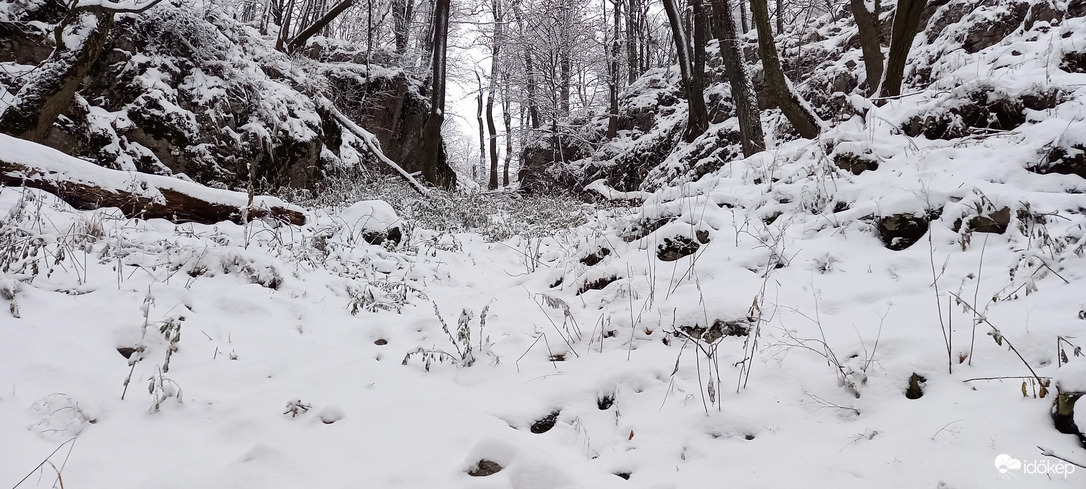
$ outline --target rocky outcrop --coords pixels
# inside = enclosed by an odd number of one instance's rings
[[[188,8],[163,4],[143,15],[119,15],[103,53],[70,105],[44,138],[44,144],[110,168],[166,175],[180,175],[214,187],[266,191],[285,186],[312,188],[328,170],[372,161],[368,149],[352,136],[344,136],[337,122],[312,101],[323,94],[361,126],[376,134],[386,154],[409,171],[418,171],[418,137],[429,109],[421,84],[398,70],[375,67],[371,74],[366,66],[350,62],[351,54],[339,54],[340,63],[323,61],[332,53],[351,50],[351,45],[325,42],[320,61],[281,54],[253,28],[213,12],[194,12]],[[57,14],[47,4],[35,11],[20,12],[20,18],[0,24],[0,59],[31,67],[52,51],[51,31],[39,27]],[[20,87],[20,78],[0,76],[0,84],[14,94]],[[439,169],[444,184],[455,185],[455,175],[442,159]]]

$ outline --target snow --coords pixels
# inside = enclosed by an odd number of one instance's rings
[[[429,229],[402,208],[372,200],[308,209],[306,226],[222,223],[205,225],[126,219],[111,210],[75,211],[44,191],[0,187],[0,300],[9,312],[0,311],[0,479],[20,487],[53,485],[54,470],[33,468],[48,458],[72,487],[511,487],[517,488],[698,487],[1081,487],[1085,474],[1046,454],[1086,462],[1086,449],[1051,425],[1052,392],[1043,397],[1032,372],[1062,389],[1086,390],[1086,358],[1074,354],[1086,335],[1086,181],[1077,175],[1037,174],[1028,170],[1052,143],[1082,142],[1084,74],[1047,72],[1049,61],[1034,59],[980,78],[965,73],[1000,57],[1007,46],[993,46],[936,68],[961,80],[937,84],[830,126],[818,140],[781,141],[765,153],[731,161],[698,179],[683,177],[624,194],[596,183],[599,192],[644,201],[635,207],[598,206],[585,223],[559,229],[513,215],[479,215],[483,206],[458,209],[436,192],[427,201],[448,216],[485,224]],[[1006,95],[1044,81],[1067,91],[1061,102],[1012,129],[942,141],[902,135],[901,122],[956,101],[947,91],[981,82]],[[101,169],[33,144],[0,135],[0,159],[32,163],[74,178],[127,188],[132,182],[167,185],[234,203],[245,196],[174,180]],[[930,231],[910,248],[891,252],[879,239],[875,221],[896,212],[931,215]],[[980,233],[954,224],[1007,206],[1012,211],[1005,233]],[[1020,47],[1086,42],[1079,18]],[[750,325],[751,333],[704,342],[689,332],[720,320]],[[696,253],[668,262],[656,257],[661,243],[678,235],[700,241]],[[830,157],[845,152],[871,156],[880,166],[857,175],[837,168]],[[369,245],[358,234],[396,226],[405,234],[399,245]],[[478,228],[498,222],[521,233],[489,241]],[[484,458],[504,470],[482,478],[467,475]],[[904,396],[913,373],[924,378],[919,400]],[[682,111],[658,117],[657,131],[669,131]],[[612,251],[594,266],[580,261],[602,247]],[[553,429],[534,434],[532,426],[556,412]],[[1060,472],[1029,473],[1040,461],[1060,466]],[[583,283],[618,277],[600,290],[581,290]],[[408,354],[421,349],[433,355],[432,363]],[[660,228],[639,234],[644,225],[663,219]],[[143,348],[126,359],[117,348]],[[477,362],[464,365],[468,346]]]
[[[5,161],[23,165],[44,172],[38,175],[24,175],[24,177],[49,179],[53,175],[63,176],[57,181],[72,181],[84,183],[115,191],[126,191],[157,200],[163,199],[158,189],[171,189],[210,202],[242,207],[248,206],[248,196],[242,193],[210,188],[175,178],[141,173],[110,170],[75,158],[53,149],[0,133],[0,145],[3,149],[0,157]],[[280,207],[298,209],[275,197],[256,196],[251,205],[258,207]]]

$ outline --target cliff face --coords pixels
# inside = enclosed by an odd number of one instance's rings
[[[323,42],[319,48],[291,57],[274,50],[272,42],[253,28],[213,12],[202,12],[163,4],[142,15],[118,16],[105,50],[67,110],[46,136],[45,144],[110,168],[187,177],[217,187],[271,189],[285,186],[311,188],[327,171],[367,164],[372,158],[358,140],[340,130],[336,122],[312,101],[322,94],[358,124],[376,134],[388,156],[409,171],[419,171],[417,140],[429,109],[422,85],[402,71],[355,63],[359,57],[351,45]],[[0,62],[11,68],[0,79],[9,100],[24,82],[19,76],[50,53],[53,40],[49,24],[56,21],[56,5],[31,1],[8,12],[6,22],[0,22]],[[444,165],[445,184],[455,185],[454,173]]]

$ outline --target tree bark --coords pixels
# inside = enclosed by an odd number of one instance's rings
[[[243,193],[209,189],[201,185],[163,176],[113,170],[74,158],[49,148],[39,147],[33,153],[33,160],[11,155],[0,156],[0,184],[12,187],[26,186],[50,192],[77,209],[90,210],[106,207],[117,207],[128,217],[148,219],[161,218],[177,223],[192,222],[208,224],[230,221],[241,224],[248,219],[268,217],[298,225],[305,224],[306,218],[301,212],[278,205],[251,207],[247,206],[248,196]],[[20,144],[16,141],[4,141],[5,135],[0,141],[4,146]],[[208,193],[217,197],[214,201],[203,198]],[[137,183],[122,187],[119,182]]]
[[[721,33],[718,41],[735,106],[740,129],[741,142],[744,155],[748,157],[765,149],[764,134],[761,125],[760,113],[751,79],[746,67],[742,50],[737,39],[736,24],[728,0],[713,0],[713,9],[717,31]]]
[[[405,53],[410,41],[410,26],[413,15],[414,3],[415,0],[393,0],[392,9],[394,28],[395,45],[396,53],[401,55]]]
[[[478,166],[479,172],[485,171],[487,167],[486,162],[486,157],[487,153],[485,139],[484,102],[484,87],[481,78],[481,76],[477,70],[475,74],[477,79],[478,89],[476,100],[477,100],[477,111],[476,115],[479,133],[479,162]]]
[[[617,135],[619,108],[618,100],[619,70],[619,61],[620,49],[619,40],[621,25],[621,0],[612,0],[613,4],[614,28],[608,59],[609,80],[608,84],[609,92],[609,104],[608,127],[606,135],[606,139],[614,139]],[[606,27],[604,33],[604,50],[608,50],[608,41]],[[606,21],[606,6],[607,0],[602,0],[604,15]]]
[[[782,70],[780,61],[772,34],[769,15],[766,0],[751,0],[751,10],[757,31],[759,48],[759,54],[761,58],[767,86],[772,97],[785,116],[802,137],[812,139],[819,135],[821,128],[821,122],[794,90]]]
[[[296,36],[287,43],[286,48],[287,52],[292,52],[305,45],[309,38],[315,35],[327,26],[333,20],[343,12],[354,4],[354,0],[344,0],[335,6],[326,14]]]
[[[493,114],[493,107],[500,70],[500,57],[503,39],[503,14],[501,0],[491,0],[494,23],[494,33],[491,50],[492,51],[491,72],[486,109],[487,126],[489,133],[490,165],[490,172],[488,188],[492,190],[497,189],[499,181],[498,175],[499,159],[497,144],[498,136]]]
[[[784,35],[784,0],[776,0],[776,11],[775,16],[777,32],[777,35]]]
[[[531,45],[524,46],[525,78],[527,103],[529,123],[532,129],[540,129],[540,120],[537,96],[537,84]],[[523,14],[520,8],[520,0],[513,0],[511,4],[515,22],[517,23],[519,35],[522,39],[525,35],[525,31],[523,21]]]
[[[626,20],[626,37],[628,84],[633,84],[640,75],[639,70],[641,64],[638,58],[638,38],[637,17],[640,10],[639,4],[639,0],[627,0],[628,4]]]
[[[850,7],[858,28],[863,58],[865,64],[867,79],[867,91],[868,95],[876,94],[882,79],[884,62],[879,39],[878,20],[878,11],[873,13],[869,11],[864,0],[850,0]]]
[[[422,157],[422,174],[425,180],[436,185],[442,185],[437,174],[437,167],[440,157],[442,148],[441,127],[444,121],[445,90],[446,80],[446,59],[450,0],[436,0],[434,7],[434,33],[432,63],[432,76],[431,105],[430,112],[423,130]]]
[[[504,76],[505,80],[502,92],[502,99],[503,121],[505,130],[506,150],[503,169],[503,186],[507,188],[510,184],[509,178],[511,158],[513,151],[512,137],[511,116],[509,109],[510,104],[509,93],[509,76],[507,71]]]
[[[283,21],[280,27],[280,30],[278,34],[275,48],[279,51],[283,51],[285,47],[285,44],[290,33],[295,0],[289,0],[283,14]]]
[[[700,4],[701,0],[694,0],[692,4],[695,9],[695,19],[693,23],[695,32],[695,44],[701,41],[700,55],[701,69],[697,70],[697,50],[692,51],[682,25],[682,20],[674,0],[663,0],[665,11],[668,17],[677,50],[677,57],[681,75],[688,102],[688,122],[684,137],[687,142],[691,142],[706,131],[708,127],[708,117],[704,97],[704,24],[700,17],[702,10]]]
[[[904,72],[908,56],[913,41],[917,33],[922,15],[928,0],[898,0],[892,27],[892,35],[890,49],[882,87],[882,97],[892,97],[900,95]]]

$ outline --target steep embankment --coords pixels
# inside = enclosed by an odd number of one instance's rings
[[[933,86],[874,107],[861,97],[844,98],[856,113],[832,124],[819,140],[777,140],[772,150],[707,171],[701,179],[656,179],[657,191],[623,194],[638,204],[585,209],[559,200],[496,201],[476,195],[421,200],[379,184],[402,221],[381,201],[309,209],[304,227],[261,221],[202,226],[118,218],[115,211],[77,212],[40,191],[0,188],[0,295],[8,307],[0,331],[0,434],[20,449],[0,458],[0,476],[13,484],[47,458],[63,471],[64,482],[91,487],[292,487],[303,486],[585,488],[610,487],[989,487],[996,485],[1079,487],[1086,471],[1047,454],[1083,463],[1083,411],[1053,417],[1054,397],[1086,392],[1086,302],[1086,179],[1071,170],[1083,144],[1086,74],[1059,67],[1086,45],[1086,18],[1040,23],[969,54],[950,26],[916,51],[932,58]],[[1022,117],[997,128],[1002,100],[1017,100],[1058,88],[1050,109],[1021,109]],[[969,90],[992,84],[1006,89],[972,102],[992,116],[972,119]],[[910,136],[904,126],[941,128],[965,131],[943,140],[944,129]],[[45,468],[40,484],[51,484],[55,473]],[[661,171],[685,168],[668,159]]]
[[[931,139],[955,140],[992,131],[1010,130],[1048,116],[1035,115],[1074,101],[1080,88],[1086,50],[1079,41],[1076,29],[1086,14],[1086,4],[1079,0],[1053,3],[1018,0],[968,0],[936,3],[927,10],[905,74],[905,96],[892,105],[908,109],[892,122],[912,138],[922,134]],[[567,122],[576,134],[564,134],[562,161],[556,165],[551,141],[527,150],[521,177],[524,188],[544,191],[555,186],[577,189],[601,177],[611,186],[623,190],[656,189],[669,184],[693,181],[742,157],[734,110],[715,40],[709,46],[707,98],[712,125],[706,135],[687,145],[680,138],[687,117],[676,69],[650,71],[622,93],[619,137],[605,142],[606,116]],[[777,41],[787,75],[830,129],[857,116],[869,117],[870,103],[861,97],[867,85],[858,34],[847,14],[835,22],[826,17],[795,25]],[[748,33],[743,40],[770,146],[796,137],[763,88],[761,63],[756,59],[755,33]],[[1066,173],[1083,161],[1072,147],[1077,141],[1061,141],[1053,158],[1043,153],[1030,165],[1039,169],[1057,167]],[[883,45],[888,45],[893,6],[886,4],[882,17]],[[832,136],[821,137],[829,154],[837,150]]]
[[[418,137],[429,110],[422,84],[404,71],[363,64],[365,53],[350,45],[319,39],[294,57],[273,50],[274,41],[260,34],[254,26],[242,24],[216,11],[163,4],[144,14],[118,17],[106,47],[89,78],[45,140],[47,145],[111,168],[171,175],[183,174],[196,181],[229,188],[245,188],[251,183],[259,190],[286,186],[310,188],[326,174],[372,161],[369,151],[314,101],[324,95],[353,120],[376,134],[385,153],[409,171],[418,171]],[[46,2],[12,6],[0,23],[0,84],[7,92],[0,100],[10,100],[52,47],[52,24],[58,21],[55,4]],[[440,174],[450,183],[456,180],[445,163]]]

